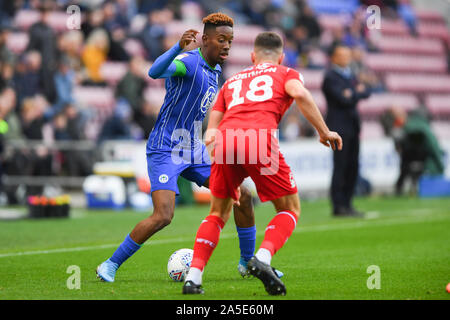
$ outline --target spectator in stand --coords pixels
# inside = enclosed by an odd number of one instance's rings
[[[80,131],[81,128],[78,123],[79,117],[73,116],[73,112],[77,110],[72,105],[68,105],[61,112],[55,115],[52,122],[53,124],[53,131],[55,140],[60,141],[69,141],[80,140],[81,136]],[[62,165],[70,176],[86,176],[92,173],[92,162],[89,153],[84,151],[74,149],[72,150],[65,150],[58,152],[62,157]]]
[[[365,40],[364,31],[358,19],[353,19],[349,26],[346,27],[343,39],[343,42],[346,46],[351,47],[359,46],[365,48],[367,47],[366,38]]]
[[[0,119],[2,119],[6,122],[8,126],[8,130],[4,133],[5,141],[12,140],[21,140],[23,137],[21,130],[21,126],[19,117],[15,111],[16,103],[16,94],[13,88],[7,87],[0,92]]]
[[[3,89],[0,93],[0,123],[5,120],[6,126],[3,123],[3,130],[0,130],[0,136],[1,142],[5,145],[11,144],[11,141],[19,142],[24,140],[20,119],[15,111],[16,103],[16,96],[15,91],[10,87]],[[17,175],[24,174],[23,169],[29,164],[24,154],[30,151],[17,149],[15,150],[6,150],[2,153],[0,153],[0,169],[1,173],[12,175]],[[15,197],[17,186],[3,186],[3,190],[6,194],[8,198],[8,203],[12,204],[19,203]]]
[[[0,0],[0,28],[4,26],[11,25],[12,25],[17,8],[17,1]]]
[[[77,74],[81,74],[82,70],[83,64],[80,57],[82,52],[84,41],[84,37],[82,32],[78,30],[71,30],[71,31],[63,33],[60,38],[59,45],[59,49],[61,52],[61,56],[68,61],[68,66],[69,64],[70,69],[74,70]]]
[[[374,71],[367,67],[367,66],[364,62],[364,57],[365,51],[361,46],[356,46],[351,49],[352,51],[352,61],[350,64],[350,68],[352,69],[352,73],[355,75],[359,82],[360,82],[371,88],[371,93],[381,92],[385,92],[386,90],[383,83]]]
[[[133,112],[138,112],[141,107],[143,100],[143,94],[147,84],[146,77],[147,79],[147,74],[144,67],[145,61],[142,57],[136,56],[131,59],[128,70],[124,76],[117,85],[116,90],[116,98],[125,98],[128,102],[132,108]]]
[[[100,29],[96,29],[90,33],[85,46],[82,53],[82,60],[87,72],[87,80],[83,81],[83,85],[106,86],[107,84],[104,80],[100,72],[101,67],[107,59],[109,48],[109,42],[107,34],[103,29],[99,28]]]
[[[22,126],[24,135],[27,140],[46,140],[47,136],[43,131],[47,131],[45,127],[46,124],[44,114],[48,104],[44,97],[40,96],[29,98],[24,98],[21,110]],[[50,176],[52,173],[52,158],[48,149],[44,145],[40,145],[26,153],[26,167],[21,168],[21,174],[25,175],[42,176]],[[27,187],[27,194],[30,195],[42,194],[43,190],[43,186],[37,187]]]
[[[1,90],[11,85],[14,73],[15,58],[13,54],[7,46],[7,42],[9,34],[9,28],[5,26],[0,26],[0,90]]]
[[[288,116],[287,116],[282,129],[281,136],[282,140],[288,141],[294,141],[298,139],[300,135],[300,123],[298,115],[292,113]]]
[[[98,138],[99,143],[109,140],[125,140],[132,139],[131,123],[132,117],[132,112],[131,108],[128,103],[125,99],[118,99],[113,115],[108,119],[104,123]]]
[[[307,31],[309,40],[313,43],[318,45],[322,30],[320,25],[314,12],[311,7],[305,4],[301,10],[300,15],[297,19],[297,23],[295,24],[305,27]]]
[[[23,98],[32,97],[43,92],[43,84],[44,80],[42,76],[41,70],[42,60],[41,54],[37,51],[29,51],[22,56],[19,60],[16,66],[16,71],[14,75],[13,81],[14,87],[18,96],[17,100],[18,98],[19,112],[22,105]]]
[[[51,117],[56,114],[60,113],[65,106],[69,104],[74,104],[75,100],[73,96],[73,88],[76,83],[76,75],[73,69],[70,68],[70,62],[66,57],[62,57],[59,62],[58,66],[58,70],[54,77],[57,98],[55,103],[50,110],[46,114],[47,117]]]
[[[53,78],[56,70],[56,64],[59,54],[57,46],[56,35],[52,28],[48,23],[50,14],[53,7],[53,2],[49,1],[43,1],[39,9],[41,15],[39,21],[32,25],[29,30],[29,42],[26,51],[38,51],[45,59],[46,63],[42,65],[42,84],[41,82],[43,93],[48,101],[53,102],[56,96]]]
[[[308,32],[306,28],[303,26],[297,26],[290,31],[290,36],[296,44],[297,46],[297,50],[299,57],[299,66],[307,68],[309,65],[308,56],[311,49],[311,44],[308,36]]]
[[[152,11],[159,10],[166,8],[173,12],[177,17],[180,17],[179,9],[181,5],[184,0],[154,0],[150,1],[140,1],[138,10],[139,12],[147,14]],[[203,0],[199,0],[202,1],[203,3]]]
[[[292,40],[290,36],[285,39],[285,45],[284,50],[285,58],[283,62],[283,64],[291,68],[297,68],[298,64],[298,55],[297,46],[294,40]]]
[[[173,12],[167,9],[162,9],[149,12],[148,15],[147,22],[142,31],[139,37],[142,42],[150,60],[153,61],[158,57],[164,52],[164,41],[166,34],[165,25],[173,20]]]
[[[397,10],[397,12],[400,18],[405,22],[408,27],[411,34],[412,35],[416,36],[417,34],[417,18],[415,14],[414,10],[411,5],[409,0],[399,0]]]
[[[98,7],[93,7],[95,8],[88,9],[87,12],[86,17],[82,24],[81,25],[81,30],[83,33],[84,39],[87,39],[89,37],[90,33],[97,29],[102,28],[103,28],[104,18],[104,13],[102,9]]]
[[[148,76],[144,65],[145,61],[142,57],[136,56],[130,62],[128,71],[118,84],[116,88],[116,97],[125,99],[129,104],[132,110],[133,115],[133,119],[142,129],[146,137],[153,127],[148,128],[147,126],[153,122],[153,116],[148,111],[148,106],[146,106],[143,97],[147,84],[146,78]],[[152,121],[149,123],[146,118],[150,116]]]
[[[123,46],[123,44],[126,39],[127,33],[127,29],[129,26],[129,22],[126,18],[126,16],[118,15],[116,3],[108,0],[103,5],[103,27],[106,31],[108,35],[110,45],[110,49],[108,53],[108,59],[114,61],[128,61],[130,58]]]
[[[144,139],[148,139],[150,133],[155,125],[158,113],[158,109],[150,102],[146,101],[144,101],[141,108],[140,112],[139,112],[141,116],[134,121],[138,124],[137,125],[142,129],[143,134],[142,134]]]

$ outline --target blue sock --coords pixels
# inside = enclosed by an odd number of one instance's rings
[[[132,240],[129,234],[128,234],[125,239],[120,245],[111,257],[110,260],[113,262],[118,264],[119,266],[124,262],[138,250],[142,245],[137,244],[134,240]]]
[[[248,228],[244,228],[236,227],[238,233],[239,243],[241,254],[241,258],[242,258],[246,261],[247,261],[254,255],[256,238],[256,226],[253,226]]]

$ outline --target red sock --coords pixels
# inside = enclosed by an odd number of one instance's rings
[[[206,265],[219,241],[220,233],[225,223],[220,217],[212,215],[208,215],[203,221],[198,229],[195,241],[194,248],[194,253],[192,262],[190,266],[198,269],[203,270]]]
[[[292,212],[284,210],[280,212],[271,220],[266,229],[264,239],[260,247],[269,250],[273,256],[286,242],[292,233],[295,228],[297,221],[297,216]]]

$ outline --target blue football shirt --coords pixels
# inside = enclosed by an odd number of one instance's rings
[[[168,77],[165,81],[166,95],[162,106],[158,115],[156,123],[149,137],[147,144],[147,153],[158,151],[170,151],[176,146],[182,145],[185,147],[189,146],[193,148],[200,143],[201,128],[201,124],[205,117],[208,110],[211,106],[216,94],[218,90],[218,81],[222,71],[220,66],[210,67],[203,57],[200,48],[179,55],[174,59],[182,62],[186,68],[186,72],[184,76],[174,76]]]

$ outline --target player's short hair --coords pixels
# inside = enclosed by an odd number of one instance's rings
[[[215,28],[219,26],[226,26],[233,27],[234,25],[234,20],[226,14],[218,12],[219,13],[214,13],[210,14],[204,18],[203,17],[204,30],[204,34],[207,30]]]
[[[268,31],[270,32],[263,32],[259,34],[256,38],[254,44],[255,52],[260,53],[264,55],[272,55],[276,54],[277,55],[282,53],[283,49],[283,41],[281,37],[277,33]]]

